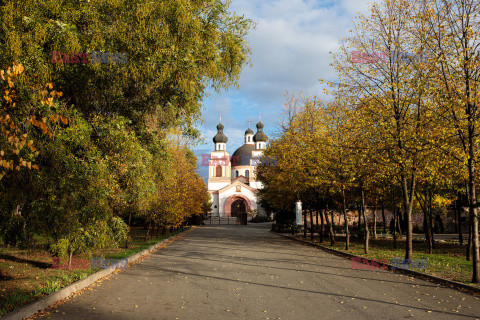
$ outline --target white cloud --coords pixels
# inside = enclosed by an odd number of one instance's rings
[[[365,13],[368,9],[367,1],[357,0],[318,1],[310,0],[279,0],[271,1],[233,0],[232,10],[257,22],[257,27],[248,37],[252,50],[251,58],[253,66],[244,70],[239,83],[239,90],[231,90],[225,93],[215,94],[206,102],[207,109],[204,115],[206,119],[204,130],[209,142],[212,136],[208,136],[218,122],[218,112],[222,112],[222,121],[231,133],[228,137],[230,146],[234,143],[243,144],[243,133],[246,128],[246,120],[251,119],[253,130],[258,118],[258,113],[262,113],[262,120],[265,124],[265,129],[268,135],[280,116],[285,91],[302,91],[311,94],[321,94],[321,87],[318,78],[333,80],[336,74],[330,66],[331,60],[329,52],[338,49],[340,39],[349,35],[353,20],[357,11]]]

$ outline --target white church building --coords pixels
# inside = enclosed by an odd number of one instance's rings
[[[220,122],[217,126],[218,131],[213,140],[215,148],[211,153],[209,163],[208,191],[211,195],[212,201],[212,216],[229,217],[238,217],[246,213],[252,212],[256,212],[261,215],[266,215],[265,210],[258,204],[258,189],[264,188],[262,183],[256,180],[256,173],[255,168],[266,147],[266,142],[268,138],[263,131],[264,125],[260,122],[256,125],[257,129],[256,135],[249,127],[245,132],[244,139],[244,144],[234,152],[231,158],[226,150],[227,136],[223,133],[224,125]]]

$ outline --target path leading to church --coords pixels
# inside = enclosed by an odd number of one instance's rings
[[[351,261],[282,238],[268,231],[268,226],[251,224],[247,226],[210,226],[200,227],[155,253],[142,262],[111,277],[90,290],[67,301],[51,311],[45,318],[64,319],[255,319],[399,319],[405,318],[422,319],[480,319],[480,300],[472,296],[428,282],[381,270],[351,270]]]

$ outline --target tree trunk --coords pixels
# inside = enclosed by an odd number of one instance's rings
[[[402,219],[402,212],[403,211],[399,210],[397,212],[397,226],[398,234],[400,235],[400,239],[403,239],[402,224],[403,220]]]
[[[304,224],[303,228],[304,232],[304,236],[303,236],[305,240],[307,237],[307,210],[305,210],[307,209],[303,210],[303,214]]]
[[[472,247],[472,225],[470,221],[469,222],[468,226],[469,232],[468,241],[467,243],[466,258],[467,261],[471,261]]]
[[[429,196],[428,213],[430,220],[430,222],[429,227],[430,227],[429,231],[431,244],[432,252],[433,254],[433,249],[435,249],[434,230],[434,225],[432,207],[433,207],[432,203],[432,199],[433,195],[431,190],[430,189]]]
[[[148,240],[150,235],[151,228],[151,224],[152,220],[150,218],[149,221],[146,235],[146,238],[144,239]]]
[[[471,123],[469,126],[469,157],[468,161],[469,175],[469,189],[468,187],[469,195],[469,209],[471,229],[471,245],[473,261],[472,262],[473,271],[472,278],[472,283],[480,283],[480,260],[479,239],[478,216],[476,193],[476,183],[475,152],[474,137],[476,133],[475,130],[475,125]]]
[[[72,259],[73,255],[73,251],[72,249],[69,253],[68,264],[68,270],[70,270],[71,266]]]
[[[383,201],[382,202],[382,210],[381,208],[382,212],[383,226],[383,233],[386,234],[386,222],[385,209]]]
[[[358,215],[358,223],[357,228],[359,231],[360,233],[361,227],[361,209],[359,204],[358,203],[356,204]]]
[[[377,237],[377,205],[377,199],[375,199],[374,207],[373,212],[373,228],[374,238],[376,241]]]
[[[314,233],[313,212],[311,207],[309,208],[310,216],[310,226],[311,240],[313,243],[314,239]]]
[[[459,241],[462,246],[463,244],[463,238],[462,229],[461,216],[461,212],[460,201],[457,202],[459,202],[456,206],[457,221],[458,225],[458,229]]]
[[[424,231],[426,239],[428,246],[428,253],[431,254],[433,253],[433,249],[431,235],[430,219],[425,209],[424,212]]]
[[[318,210],[315,211],[316,219],[316,228],[319,229],[319,215]]]
[[[402,174],[402,188],[404,199],[405,216],[406,220],[407,227],[406,234],[406,244],[405,259],[411,261],[413,257],[413,235],[412,216],[413,204],[414,200],[413,197],[415,189],[415,177],[416,176],[412,175],[412,185],[411,183],[410,194],[408,188],[408,182],[405,174]]]
[[[369,237],[368,222],[366,218],[366,212],[364,192],[363,185],[361,188],[361,210],[364,222],[365,231],[364,238],[364,253],[367,254],[368,254],[369,244]]]
[[[323,210],[321,208],[317,208],[317,211],[320,215],[321,223],[319,239],[320,237],[320,243],[322,243],[324,242],[325,226],[325,219]]]
[[[331,216],[331,220],[332,224],[331,222],[332,230],[333,234],[335,234],[335,227],[334,214],[334,210],[330,210]]]
[[[333,220],[332,218],[332,223],[329,219],[328,214],[328,205],[325,210],[325,217],[327,224],[328,229],[330,237],[331,246],[333,247],[335,244],[335,237],[332,224]]]
[[[345,194],[344,187],[342,184],[342,209],[345,222],[344,221],[345,225],[346,241],[346,245],[345,249],[348,250],[349,250],[350,239],[349,228],[348,220],[346,210],[346,199]]]
[[[453,217],[454,221],[454,228],[455,228],[454,232],[457,233],[458,233],[458,221],[457,208],[457,204],[458,206],[457,200],[454,200],[454,213]]]
[[[129,218],[128,222],[129,230],[131,229],[131,215],[132,217],[131,209],[129,209]],[[129,245],[128,242],[129,237],[127,236],[125,243],[125,248],[129,249],[128,248]]]
[[[393,233],[394,247],[396,250],[397,246],[397,236],[396,238],[397,232],[397,208],[395,205],[393,209],[393,214],[394,224]]]

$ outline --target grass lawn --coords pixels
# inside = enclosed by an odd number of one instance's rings
[[[21,249],[17,248],[0,246],[0,317],[21,306],[39,299],[60,289],[95,272],[90,267],[90,263],[82,268],[79,266],[74,266],[69,270],[62,268],[52,268],[52,257],[50,253],[44,249],[39,248]],[[131,228],[131,234],[132,240],[129,244],[129,248],[112,248],[97,250],[93,252],[75,255],[73,260],[78,259],[86,259],[90,260],[91,257],[103,257],[109,259],[124,259],[161,241],[169,237],[181,232],[179,231],[161,236],[145,241],[145,231],[141,228]]]
[[[472,262],[465,260],[466,245],[461,245],[457,243],[437,242],[433,254],[427,254],[427,243],[422,241],[414,241],[413,246],[413,259],[428,259],[428,268],[420,270],[416,269],[414,270],[443,278],[475,286],[480,287],[480,284],[471,284],[472,270]],[[377,260],[384,259],[392,262],[392,258],[403,259],[405,254],[405,239],[401,240],[397,238],[397,248],[394,248],[394,244],[392,239],[380,239],[374,240],[370,237],[369,246],[369,255],[364,255],[364,249],[363,240],[355,239],[351,239],[350,244],[350,248],[347,252],[345,248],[345,237],[336,237],[336,242],[333,248],[340,251],[346,252],[359,256]],[[331,248],[328,236],[321,244],[316,234],[314,243],[323,245]],[[297,233],[296,237],[300,239],[304,239],[302,234]],[[310,241],[310,235],[308,235],[306,240]]]

